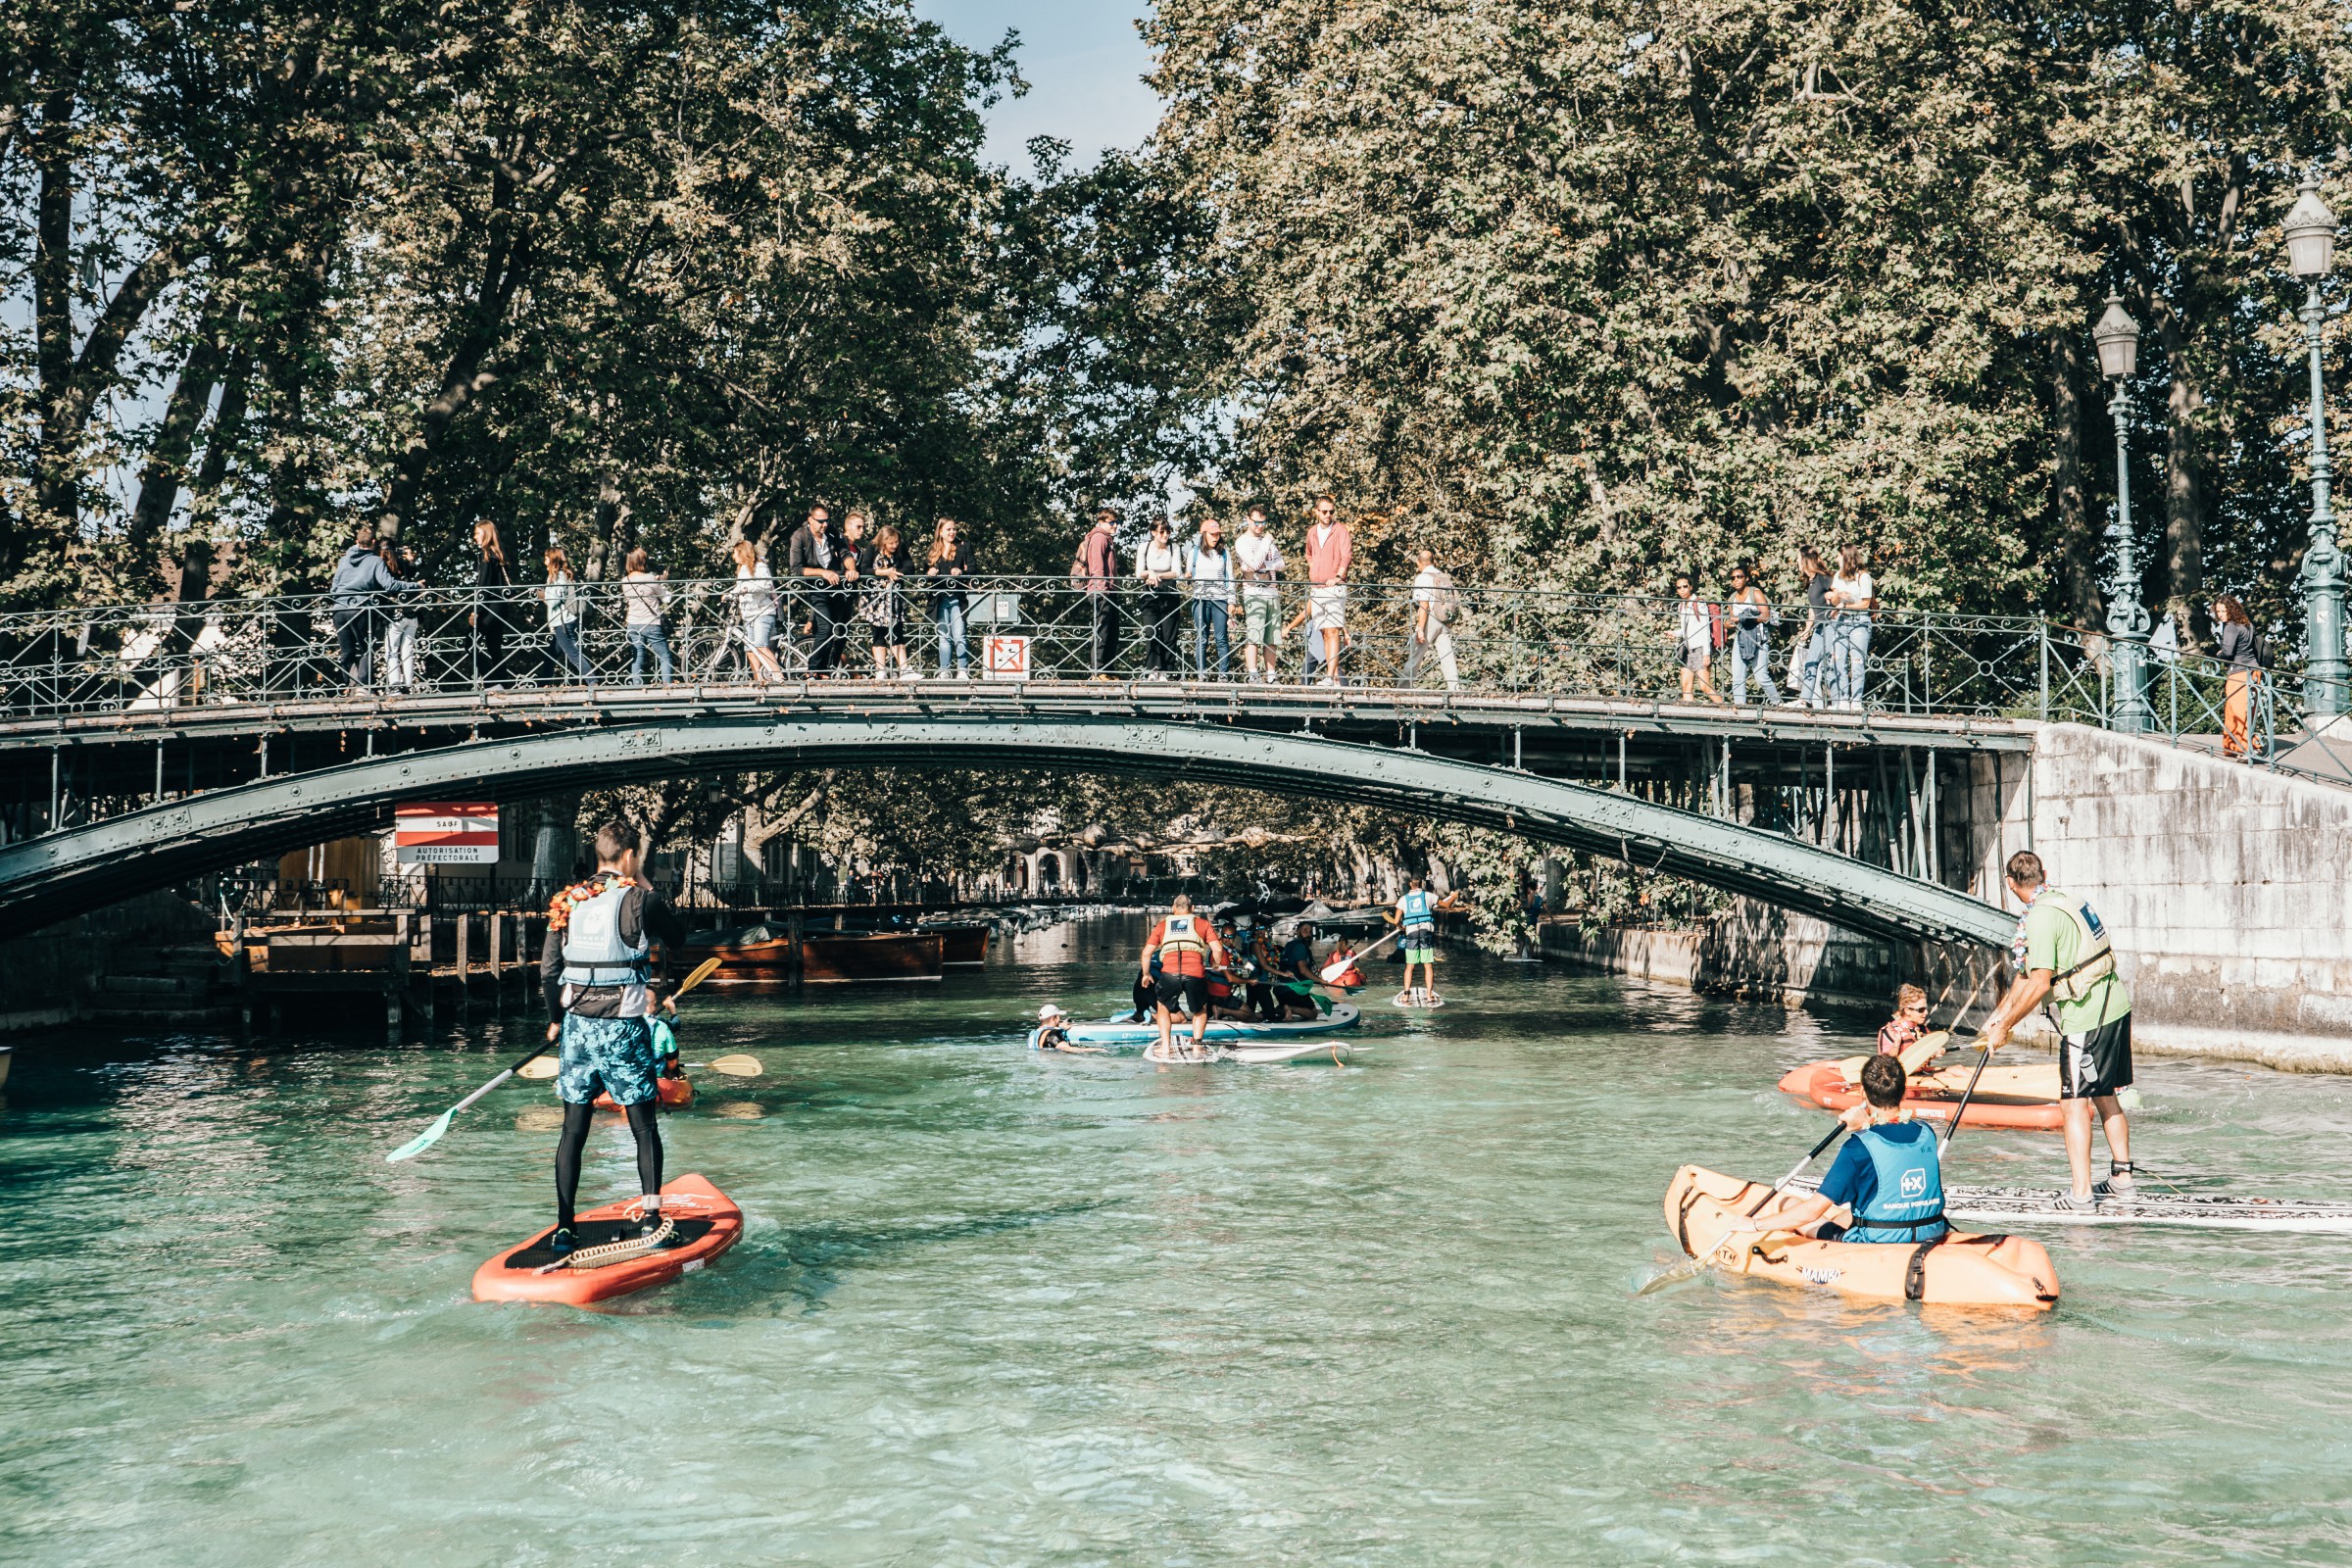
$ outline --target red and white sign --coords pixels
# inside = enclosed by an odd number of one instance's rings
[[[420,803],[396,806],[395,848],[398,864],[493,864],[499,859],[500,826],[496,803]]]
[[[1026,681],[1030,678],[1030,638],[1025,635],[991,635],[985,637],[983,645],[983,679],[994,680]]]

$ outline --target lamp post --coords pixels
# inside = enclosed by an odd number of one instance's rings
[[[2283,224],[2292,271],[2307,282],[2307,298],[2302,314],[2309,359],[2312,508],[2307,548],[2299,577],[2306,612],[2305,709],[2316,720],[2344,711],[2346,674],[2343,615],[2346,575],[2330,506],[2331,469],[2328,453],[2321,350],[2325,311],[2319,282],[2330,271],[2337,220],[2319,196],[2320,183],[2316,174],[2305,179]]]
[[[2116,731],[2135,733],[2146,730],[2154,714],[2147,696],[2145,671],[2151,619],[2143,605],[2131,519],[2127,423],[2133,411],[2127,380],[2135,370],[2140,328],[2115,293],[2091,331],[2102,373],[2114,384],[2110,410],[2115,429],[2117,456],[2117,514],[2106,534],[2115,541],[2114,569],[2109,584],[2108,621],[2114,688],[2110,718]]]

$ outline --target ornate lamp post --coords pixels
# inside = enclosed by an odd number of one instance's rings
[[[2139,574],[2132,529],[2128,457],[2128,419],[2134,410],[2128,391],[2128,378],[2135,371],[2140,326],[2126,311],[2119,295],[2109,294],[2105,311],[2091,330],[2102,373],[2114,384],[2110,409],[2116,434],[2118,498],[2116,520],[2106,532],[2115,542],[2114,569],[2109,584],[2108,630],[2110,634],[2114,692],[2110,717],[2115,730],[2134,733],[2146,730],[2154,714],[2146,692],[2146,664],[2151,619],[2141,601]]]
[[[2312,497],[2309,541],[2299,578],[2306,610],[2305,706],[2314,719],[2332,716],[2345,710],[2346,666],[2343,616],[2346,575],[2330,506],[2331,471],[2327,443],[2321,349],[2325,315],[2319,282],[2330,271],[2337,220],[2321,199],[2316,174],[2301,184],[2299,197],[2285,219],[2284,231],[2292,272],[2307,281],[2307,299],[2302,314],[2309,356]]]

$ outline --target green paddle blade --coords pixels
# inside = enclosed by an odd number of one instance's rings
[[[454,1109],[442,1113],[418,1136],[386,1155],[387,1162],[398,1162],[412,1158],[439,1141],[449,1128],[455,1113]]]

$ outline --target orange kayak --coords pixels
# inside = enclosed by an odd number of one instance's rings
[[[2057,1273],[2044,1248],[2029,1239],[1954,1232],[1935,1246],[1813,1241],[1791,1231],[1762,1231],[1735,1244],[1736,1256],[1718,1265],[1726,1271],[1766,1279],[1785,1285],[1825,1289],[1865,1299],[2045,1310],[2060,1298]],[[1772,1191],[1769,1185],[1685,1165],[1667,1189],[1664,1207],[1668,1225],[1687,1254],[1696,1257],[1712,1252],[1731,1231],[1734,1223]],[[1762,1211],[1767,1215],[1803,1199],[1805,1194],[1785,1194]]]
[[[691,1082],[682,1076],[675,1078],[657,1078],[657,1102],[662,1108],[679,1108],[692,1104],[696,1093]],[[600,1094],[593,1102],[596,1108],[617,1111],[623,1108],[608,1094]]]
[[[482,1263],[472,1280],[473,1297],[482,1301],[517,1300],[581,1305],[641,1291],[703,1268],[740,1240],[743,1224],[740,1209],[702,1175],[690,1174],[663,1185],[663,1209],[686,1239],[685,1246],[592,1266],[559,1267],[546,1246],[553,1227]],[[575,1217],[574,1229],[582,1250],[637,1235],[636,1200],[627,1200],[588,1210]]]
[[[2059,1130],[2063,1116],[2056,1096],[2056,1063],[1987,1067],[1960,1121],[1966,1126],[2010,1130]],[[1827,1110],[1841,1111],[1864,1102],[1862,1092],[1842,1061],[1819,1061],[1792,1068],[1779,1083],[1778,1088]],[[1918,1119],[1949,1123],[1966,1093],[1974,1062],[1912,1079],[1904,1104]],[[1859,1058],[1850,1058],[1858,1071]]]

